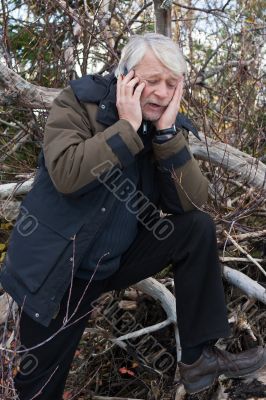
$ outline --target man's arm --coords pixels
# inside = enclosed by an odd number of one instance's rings
[[[161,143],[155,138],[153,141],[153,149],[157,165],[159,183],[161,195],[161,204],[162,210],[168,213],[176,214],[195,209],[199,207],[207,201],[208,193],[208,181],[202,174],[199,167],[190,150],[187,141],[180,131],[175,136]],[[179,109],[183,91],[183,76],[178,83],[172,99],[167,108],[158,121],[154,122],[157,131],[168,129],[173,126]]]
[[[143,145],[142,141],[132,126],[127,120],[121,119],[111,126],[93,136],[92,131],[86,110],[81,107],[70,87],[62,91],[54,101],[46,124],[44,136],[44,144],[43,148],[46,166],[50,176],[57,190],[65,194],[78,195],[94,186],[96,182],[96,175],[92,173],[92,169],[97,167],[102,164],[107,165],[106,161],[110,161],[110,165],[115,165],[122,168],[134,161],[134,156],[143,149]]]
[[[195,209],[201,206],[207,201],[208,195],[208,181],[203,175],[196,160],[194,159],[187,142],[181,131],[173,138],[162,143],[156,143],[156,138],[153,142],[153,150],[155,158],[157,162],[157,172],[159,183],[161,198],[161,206],[163,211],[169,213],[176,214]]]

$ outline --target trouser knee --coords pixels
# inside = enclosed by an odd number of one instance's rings
[[[212,217],[207,213],[200,211],[197,210],[192,212],[193,217],[192,220],[193,225],[195,233],[213,236],[217,235],[216,234],[216,229],[214,221]]]
[[[190,234],[196,238],[209,237],[216,238],[216,228],[213,219],[209,214],[198,210],[194,210],[181,215],[184,220],[180,221],[180,215],[172,215],[172,221],[177,227],[181,222],[184,229],[184,233],[186,229]],[[177,228],[177,235],[179,235],[179,231]]]

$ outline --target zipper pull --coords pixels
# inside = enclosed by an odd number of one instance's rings
[[[147,134],[147,121],[144,120],[143,125],[142,134],[145,135]]]

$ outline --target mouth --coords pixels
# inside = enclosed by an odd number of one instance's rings
[[[147,105],[150,109],[155,110],[160,110],[164,109],[164,106],[154,103],[147,103]]]

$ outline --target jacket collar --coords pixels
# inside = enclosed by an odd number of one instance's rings
[[[79,79],[70,81],[70,85],[77,99],[82,102],[87,103],[94,103],[99,106],[96,118],[98,122],[103,124],[109,126],[115,123],[119,118],[116,106],[116,86],[117,80],[113,72],[105,76],[95,75],[87,75]]]

